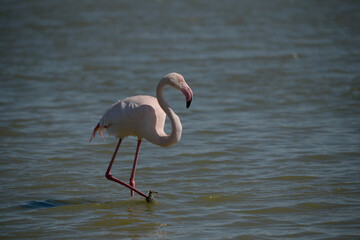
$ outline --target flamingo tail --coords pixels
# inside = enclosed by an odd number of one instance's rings
[[[89,141],[90,143],[94,137],[95,139],[96,132],[99,131],[99,133],[103,141],[105,142],[105,140],[103,134],[103,129],[100,128],[100,123],[98,123],[94,129],[92,133],[92,135]]]

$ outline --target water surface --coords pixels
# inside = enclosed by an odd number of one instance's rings
[[[196,1],[101,1],[2,1],[0,9],[0,163],[0,236],[4,239],[250,239],[357,239],[360,235],[360,37],[360,3],[353,1]],[[105,179],[104,175],[117,141],[107,135],[103,144],[99,137],[89,144],[91,131],[104,111],[114,102],[127,96],[142,94],[155,95],[155,87],[162,76],[173,71],[181,72],[195,93],[191,108],[185,109],[185,100],[181,93],[167,88],[165,95],[183,122],[182,141],[170,148],[161,148],[144,141],[136,175],[136,185],[141,191],[156,190],[159,194],[155,203],[148,204],[141,198],[130,199],[129,190]],[[137,138],[129,137],[123,142],[112,173],[123,180],[129,179]]]

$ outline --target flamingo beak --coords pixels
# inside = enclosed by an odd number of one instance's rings
[[[186,102],[186,108],[189,108],[191,104],[192,98],[190,100]]]
[[[186,99],[186,107],[188,108],[190,107],[193,96],[193,93],[190,87],[184,82],[183,82],[181,86],[181,90],[184,95]]]

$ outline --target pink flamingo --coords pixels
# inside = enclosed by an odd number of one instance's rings
[[[190,106],[193,95],[192,91],[185,81],[182,75],[177,73],[169,73],[161,79],[157,86],[156,93],[157,98],[150,96],[142,95],[129,97],[119,101],[112,105],[104,114],[94,129],[91,136],[90,141],[95,137],[97,130],[104,141],[103,131],[106,129],[108,133],[119,138],[119,140],[105,175],[107,179],[114,181],[130,189],[132,197],[135,192],[146,198],[147,202],[152,200],[152,191],[147,195],[135,188],[135,174],[141,143],[143,138],[154,144],[161,146],[170,146],[176,143],[180,140],[182,132],[182,126],[179,118],[168,104],[163,95],[164,87],[168,85],[182,92],[185,96],[187,102],[186,107]],[[122,141],[126,136],[136,136],[138,140],[133,166],[130,178],[130,185],[114,177],[111,173],[111,169]],[[166,134],[164,128],[166,115],[170,119],[172,129],[170,135]]]

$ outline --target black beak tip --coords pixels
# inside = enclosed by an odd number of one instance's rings
[[[188,101],[187,100],[186,107],[187,108],[189,108],[191,104],[192,98]]]

